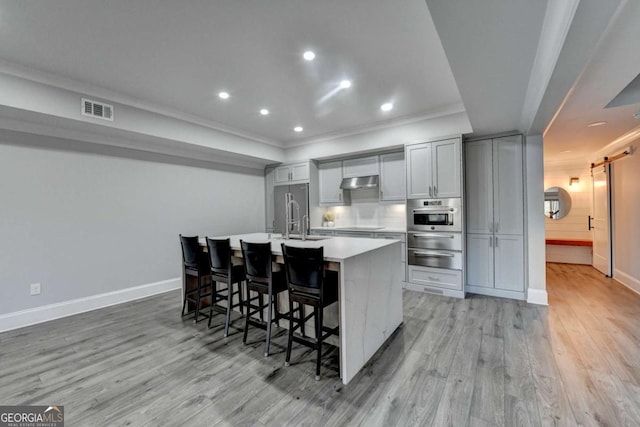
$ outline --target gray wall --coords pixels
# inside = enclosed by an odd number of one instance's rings
[[[262,171],[207,164],[158,158],[148,161],[143,154],[121,152],[108,156],[98,150],[81,152],[64,150],[65,141],[0,132],[0,315],[26,309],[179,277],[181,273],[181,257],[178,234],[220,235],[262,230],[264,223],[264,188]],[[42,283],[42,295],[30,296],[29,288],[30,283]]]

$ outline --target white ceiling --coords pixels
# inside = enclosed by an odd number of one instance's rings
[[[365,128],[396,119],[428,115],[461,103],[461,98],[424,0],[404,0],[400,8],[396,2],[279,0],[205,1],[112,0],[108,1],[49,0],[0,1],[0,57],[8,62],[61,76],[129,96],[148,103],[202,118],[215,125],[277,143],[295,143],[333,133]],[[352,88],[333,93],[342,79],[352,79]],[[307,48],[316,52],[316,59],[310,63],[301,58]],[[389,100],[396,106],[390,113],[383,113],[378,107]],[[222,90],[230,92],[231,98],[223,102],[216,94]],[[260,108],[268,108],[271,113],[266,117],[259,114]],[[293,131],[297,124],[305,128],[299,135]]]
[[[544,133],[546,159],[588,158],[592,153],[640,127],[640,121],[632,116],[640,107],[636,104],[605,108],[640,72],[640,59],[636,45],[640,37],[640,2],[635,0],[496,0],[470,1],[434,0],[376,1],[358,0],[198,1],[120,0],[100,1],[74,0],[0,0],[0,64],[10,64],[77,82],[100,93],[120,94],[138,107],[196,119],[209,126],[284,147],[391,124],[465,111],[476,135],[517,130],[530,134]],[[313,63],[304,61],[301,54],[309,48],[318,55]],[[335,92],[341,79],[352,79],[352,88]],[[378,107],[389,100],[396,105],[390,113],[382,113]],[[223,89],[232,95],[226,102],[219,99],[216,94]],[[589,128],[588,123],[607,120],[607,125]],[[259,108],[269,108],[270,116],[260,116]],[[295,125],[304,126],[304,133],[292,132]]]
[[[561,161],[571,159],[579,159],[587,163],[595,160],[594,154],[607,145],[640,128],[640,121],[633,115],[640,111],[640,97],[630,97],[620,106],[606,108],[608,104],[636,78],[640,72],[640,54],[638,54],[638,42],[640,35],[640,1],[622,1],[612,16],[597,42],[592,47],[591,56],[544,133],[546,159]],[[589,127],[590,124],[603,121],[608,122],[602,126]]]

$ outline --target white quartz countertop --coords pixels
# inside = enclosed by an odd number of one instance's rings
[[[278,255],[282,254],[281,244],[284,243],[289,246],[302,247],[324,247],[324,254],[325,260],[339,262],[352,257],[374,250],[400,242],[400,240],[390,239],[377,239],[353,237],[325,237],[320,240],[315,240],[322,236],[311,236],[310,239],[315,239],[305,241],[292,239],[286,240],[277,234],[271,234],[271,239],[267,233],[252,233],[248,234],[223,236],[218,236],[214,238],[230,238],[230,243],[233,250],[240,250],[240,240],[257,243],[264,242],[271,242],[271,249],[274,254]],[[200,244],[206,244],[205,239],[201,237]]]
[[[311,227],[310,230],[325,231],[345,231],[364,232],[371,233],[369,232],[384,233],[405,233],[407,229],[401,228],[385,227],[377,228],[379,227],[359,226],[347,226],[343,227]]]

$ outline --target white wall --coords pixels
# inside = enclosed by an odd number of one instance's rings
[[[636,141],[633,145],[634,154],[613,162],[613,188],[614,244],[614,278],[640,293],[640,220],[640,162],[640,141]]]
[[[116,156],[58,149],[64,142],[30,135],[33,144],[24,144],[25,137],[17,138],[10,132],[0,131],[0,299],[0,315],[41,306],[181,277],[181,255],[178,233],[216,236],[261,230],[264,224],[264,184],[262,171],[220,166],[167,158],[147,160],[131,151],[132,159],[119,152]],[[30,283],[42,283],[42,295],[29,296]],[[176,301],[176,313],[181,308]],[[42,148],[49,145],[57,149]]]
[[[544,218],[542,214],[544,194],[543,181],[544,172],[543,157],[543,140],[541,135],[526,136],[525,145],[526,181],[526,203],[527,223],[526,228],[527,240],[527,273],[528,279],[527,302],[546,305],[548,301],[546,289],[545,246],[544,229]]]

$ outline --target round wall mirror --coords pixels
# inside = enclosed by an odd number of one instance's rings
[[[570,194],[562,188],[558,187],[552,187],[544,191],[544,213],[547,218],[554,219],[560,219],[566,216],[570,211],[572,202]]]

